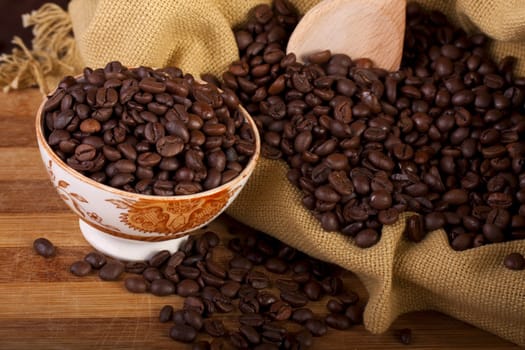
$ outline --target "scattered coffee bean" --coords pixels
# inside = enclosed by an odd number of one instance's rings
[[[98,274],[100,278],[101,279],[107,281],[113,281],[118,280],[124,271],[125,270],[125,266],[122,262],[114,260],[110,260],[112,261],[109,261],[101,267]]]
[[[84,261],[88,262],[93,268],[94,269],[99,269],[105,265],[107,260],[105,256],[102,254],[98,252],[90,252],[84,257]]]
[[[133,293],[145,293],[148,289],[148,285],[146,281],[143,277],[135,276],[131,277],[127,277],[124,281],[124,284],[127,290]]]
[[[166,305],[162,307],[162,308],[159,315],[159,320],[161,323],[165,323],[171,321],[173,318],[173,312],[174,310],[172,306],[170,305]]]
[[[515,252],[516,253],[511,253],[507,255],[504,259],[504,266],[509,269],[514,270],[521,270],[525,269],[525,259],[523,255],[519,253]]]
[[[177,324],[173,326],[172,326],[169,332],[169,336],[173,339],[182,342],[186,343],[190,343],[194,341],[197,336],[197,331],[193,328],[189,326],[185,325]]]
[[[157,279],[152,281],[150,288],[150,292],[155,295],[158,296],[165,296],[170,295],[175,293],[175,288],[174,283],[166,279]]]
[[[312,344],[312,334],[319,337],[327,333],[327,326],[342,330],[362,321],[362,307],[356,304],[359,299],[355,293],[345,290],[339,274],[341,270],[334,266],[309,257],[274,239],[259,232],[232,239],[228,244],[221,244],[220,238],[210,231],[200,237],[193,236],[173,254],[161,252],[155,255],[148,264],[142,262],[124,263],[109,258],[98,273],[109,279],[118,279],[124,271],[124,267],[128,266],[126,273],[135,274],[124,279],[124,288],[133,293],[148,292],[158,296],[167,296],[177,292],[184,300],[182,309],[174,310],[172,306],[166,305],[159,311],[159,322],[174,322],[169,334],[174,340],[193,343],[196,347],[207,346],[195,341],[198,332],[205,332],[214,339],[209,346],[217,346],[217,339],[228,335],[233,345],[257,348],[264,344],[271,347],[275,344],[300,344],[304,347]],[[229,267],[222,272],[211,259],[217,246],[235,248],[238,252],[232,265],[250,267],[249,271],[238,267]],[[264,257],[263,263],[269,260],[286,262],[287,269],[276,269],[270,274],[264,273],[246,257],[257,253]],[[331,314],[323,318],[316,315],[307,305],[310,300],[319,300],[325,294],[337,295],[340,300],[332,299],[327,304]],[[230,313],[236,309],[242,313],[236,318],[240,326],[238,331],[228,332],[222,321],[214,315],[218,313]],[[295,334],[291,333],[281,324],[289,320],[296,322],[303,330]],[[232,270],[243,270],[243,277],[238,281],[228,280]],[[300,283],[289,276],[296,273],[308,274],[308,279]],[[92,253],[87,260],[98,262],[107,258],[98,253]],[[187,276],[175,281],[168,278],[173,272]],[[268,289],[274,284],[280,291],[280,298]],[[192,258],[206,252],[207,258]],[[82,261],[90,270],[92,264]],[[210,237],[213,241],[211,245],[207,242]],[[216,271],[213,276],[208,270]]]
[[[36,253],[46,258],[53,257],[56,253],[56,249],[52,242],[45,238],[37,238],[33,243],[33,247]]]
[[[92,268],[90,264],[84,261],[80,260],[73,263],[70,268],[70,272],[75,275],[80,277],[85,276],[87,276],[92,270]]]
[[[342,314],[334,313],[330,313],[325,319],[326,324],[330,327],[336,329],[340,330],[344,330],[350,328],[351,324],[351,322],[349,318]]]

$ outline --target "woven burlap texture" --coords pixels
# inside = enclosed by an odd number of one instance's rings
[[[315,257],[338,264],[355,272],[367,287],[370,297],[365,313],[365,325],[371,332],[384,332],[397,316],[408,311],[429,309],[437,310],[477,326],[521,345],[525,345],[525,273],[504,269],[502,262],[505,255],[517,251],[525,254],[525,241],[491,245],[463,252],[456,252],[451,249],[443,231],[433,232],[417,245],[402,238],[405,218],[395,225],[384,228],[380,242],[370,249],[358,249],[351,239],[340,234],[324,232],[312,215],[300,205],[300,193],[286,181],[286,166],[283,162],[261,159],[246,188],[227,212],[244,223],[266,232]],[[129,0],[73,0],[69,7],[78,48],[86,65],[99,68],[112,60],[119,60],[130,66],[144,65],[155,66],[176,65],[196,75],[209,72],[220,75],[232,61],[239,57],[231,28],[240,24],[255,4],[270,1],[250,0],[196,0],[184,1],[162,0],[151,1]],[[472,31],[481,30],[498,41],[492,46],[492,53],[497,59],[509,54],[520,58],[518,72],[525,73],[524,35],[525,21],[525,3],[519,0],[509,1],[483,0],[422,1],[423,7],[441,9],[457,23]],[[302,13],[315,4],[316,0],[291,1]]]

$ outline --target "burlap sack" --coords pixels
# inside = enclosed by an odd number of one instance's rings
[[[317,221],[300,205],[300,193],[286,179],[286,166],[283,162],[262,159],[246,188],[228,211],[232,216],[249,225],[266,232],[315,257],[336,263],[355,272],[365,284],[370,296],[365,313],[365,325],[372,332],[384,332],[396,317],[403,313],[415,310],[436,310],[465,321],[521,345],[525,345],[525,273],[505,269],[502,264],[505,255],[516,251],[525,254],[525,240],[485,246],[463,252],[452,251],[442,230],[434,232],[417,245],[403,239],[404,218],[394,225],[384,228],[381,241],[370,249],[360,249],[354,245],[352,239],[339,234],[324,232]],[[118,59],[128,66],[146,65],[155,66],[176,65],[196,75],[208,72],[220,75],[231,61],[237,59],[237,50],[231,28],[241,23],[253,6],[270,0],[202,0],[184,1],[162,0],[150,1],[142,0],[72,0],[69,10],[72,20],[76,42],[84,64],[94,67],[104,66],[107,61]],[[426,8],[439,8],[467,30],[480,30],[497,40],[492,46],[492,53],[496,58],[511,55],[519,57],[518,73],[525,74],[525,2],[518,0],[497,1],[493,0],[419,0]],[[302,14],[318,0],[291,0]]]

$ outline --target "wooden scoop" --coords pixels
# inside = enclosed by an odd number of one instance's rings
[[[376,66],[392,71],[397,70],[401,62],[405,27],[405,16],[406,0],[324,0],[309,10],[300,21],[291,36],[287,48],[288,53],[295,53],[299,61],[303,62],[309,54],[327,49],[334,53],[345,53],[353,59],[362,58],[370,58]]]

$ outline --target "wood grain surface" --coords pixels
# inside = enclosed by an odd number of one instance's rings
[[[47,177],[38,153],[34,132],[34,115],[42,96],[34,89],[5,94],[0,93],[0,349],[192,349],[189,345],[173,342],[168,336],[169,325],[158,323],[158,312],[164,304],[180,307],[183,299],[177,296],[163,297],[130,294],[126,291],[122,282],[102,282],[94,275],[79,279],[68,272],[72,262],[83,258],[91,249],[80,233],[75,215],[62,203]],[[510,349],[518,347],[498,337],[436,312],[418,312],[401,316],[385,334],[373,335],[360,326],[356,326],[347,331],[329,330],[325,337],[315,339],[312,349],[394,349],[398,348],[427,349]],[[55,258],[45,259],[32,252],[32,241],[39,237],[47,237],[59,248]],[[344,272],[345,288],[354,290],[366,300],[366,292],[352,272]],[[224,236],[228,235],[228,227],[237,224],[224,215],[208,227]],[[412,344],[407,346],[400,343],[395,335],[395,331],[402,328],[412,328]],[[324,314],[327,297],[311,307],[320,314]],[[235,326],[232,315],[224,315],[225,324],[231,328]]]

